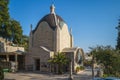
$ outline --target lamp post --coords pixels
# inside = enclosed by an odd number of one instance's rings
[[[70,59],[70,73],[69,80],[73,80],[72,69],[72,54],[71,52]]]

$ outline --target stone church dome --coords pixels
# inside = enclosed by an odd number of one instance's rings
[[[39,21],[38,25],[42,22],[44,21],[48,23],[50,27],[54,30],[56,28],[56,24],[55,17],[56,16],[56,19],[58,24],[60,28],[62,28],[64,21],[60,16],[56,15],[52,14],[49,14],[45,16]]]
[[[65,22],[61,17],[54,13],[56,12],[54,10],[55,8],[53,4],[50,8],[50,14],[45,15],[38,23],[34,31],[32,32],[36,31],[36,30],[41,22],[45,21],[46,22],[47,22],[50,27],[54,30],[55,30],[55,29],[58,25],[61,29],[62,28]]]

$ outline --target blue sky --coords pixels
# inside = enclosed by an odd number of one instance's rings
[[[117,36],[117,30],[114,28],[118,25],[118,21],[120,14],[120,0],[54,0],[54,4],[56,8],[55,12],[64,19],[68,26],[68,28],[72,27],[72,31],[74,38],[74,46],[78,46],[84,49],[85,53],[86,52],[90,51],[88,47],[94,47],[97,45],[110,45],[115,48]],[[9,12],[11,17],[12,18],[19,21],[21,24],[23,30],[23,34],[28,35],[29,35],[30,29],[30,24],[34,25],[33,26],[33,30],[35,28],[39,20],[44,16],[50,12],[49,8],[52,3],[52,0],[10,0],[9,8]]]

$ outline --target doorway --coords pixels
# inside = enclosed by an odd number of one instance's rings
[[[35,59],[35,70],[40,70],[40,59]]]

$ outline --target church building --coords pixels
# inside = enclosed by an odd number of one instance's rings
[[[44,16],[38,23],[35,29],[33,31],[32,28],[32,24],[31,26],[31,30],[29,38],[29,50],[27,54],[26,55],[25,66],[26,64],[26,70],[41,71],[46,72],[50,72],[52,68],[48,62],[49,59],[54,57],[54,55],[55,55],[59,52],[65,53],[66,57],[70,58],[72,61],[72,68],[73,72],[75,71],[77,66],[82,66],[83,64],[84,53],[82,49],[83,48],[75,47],[73,45],[73,38],[71,29],[69,32],[67,24],[60,16],[55,13],[55,7],[56,6],[52,5],[50,7],[50,13]],[[67,65],[68,67],[67,67],[69,71],[69,66],[70,65]]]

